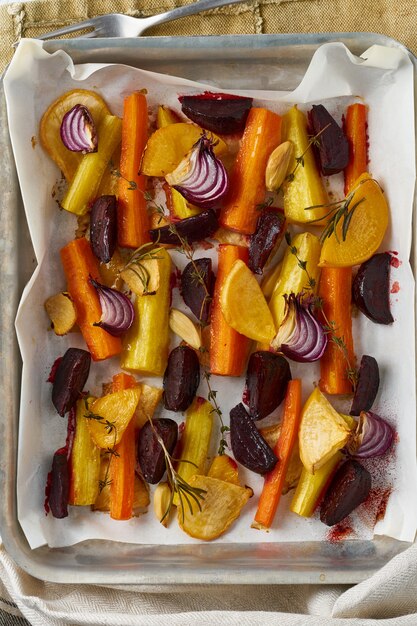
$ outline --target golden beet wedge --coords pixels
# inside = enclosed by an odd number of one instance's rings
[[[383,240],[389,221],[389,208],[383,192],[379,184],[368,173],[364,173],[357,180],[352,189],[353,195],[347,208],[347,215],[349,220],[347,228],[343,239],[343,228],[344,218],[340,219],[330,237],[326,238],[323,244],[319,263],[320,267],[348,267],[358,265],[369,259],[377,251]]]

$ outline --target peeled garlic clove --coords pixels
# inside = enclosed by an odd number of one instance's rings
[[[265,173],[265,183],[268,191],[277,191],[281,186],[285,180],[290,162],[293,156],[294,148],[292,141],[285,141],[278,146],[271,154],[268,161]]]
[[[169,519],[169,510],[172,503],[172,493],[168,483],[162,482],[158,484],[155,490],[153,500],[153,504],[154,512],[158,520],[163,526],[167,527]]]
[[[190,318],[179,310],[172,307],[169,317],[169,323],[170,329],[194,349],[199,350],[202,345],[200,333],[196,326]]]

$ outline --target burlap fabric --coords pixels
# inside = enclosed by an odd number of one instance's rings
[[[415,546],[394,560],[368,581],[350,589],[345,586],[326,586],[270,587],[262,585],[243,587],[209,587],[196,585],[178,588],[154,587],[107,588],[88,586],[82,587],[47,584],[33,578],[20,570],[0,546],[0,626],[24,626],[30,624],[55,626],[80,624],[103,625],[157,626],[168,623],[172,626],[224,626],[228,625],[251,626],[351,626],[384,624],[391,626],[417,626],[417,547]],[[345,31],[373,31],[395,37],[417,54],[417,0],[257,0],[253,3],[219,9],[156,27],[147,35],[176,35]],[[184,4],[183,0],[40,0],[32,2],[0,6],[0,73],[12,56],[12,43],[22,37],[30,37],[99,14],[118,12],[136,16],[147,16]]]
[[[148,31],[148,35],[198,35],[242,33],[248,34],[267,33],[342,31],[371,31],[385,34],[398,39],[417,54],[417,30],[416,26],[417,0],[281,0],[257,0],[253,3],[218,9],[165,24]],[[12,56],[12,43],[22,36],[31,37],[99,14],[118,12],[140,17],[164,11],[186,3],[182,0],[39,0],[29,3],[17,3],[0,7],[0,72]]]

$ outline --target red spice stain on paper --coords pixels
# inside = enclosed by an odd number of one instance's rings
[[[327,534],[326,539],[331,543],[335,543],[346,539],[354,533],[354,532],[351,526],[348,518],[344,520],[330,528]]]
[[[392,286],[391,289],[391,293],[394,294],[399,292],[400,290],[400,286],[398,281],[395,281]]]

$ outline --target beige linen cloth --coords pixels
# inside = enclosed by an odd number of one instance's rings
[[[125,588],[49,584],[31,577],[15,565],[4,549],[0,547],[0,625],[24,626],[29,623],[39,626],[83,625],[140,626],[159,626],[168,622],[170,626],[231,626],[349,626],[358,625],[417,626],[417,545],[395,558],[369,580],[356,586],[269,586],[260,584],[248,586],[219,586],[193,585],[173,587],[130,586]],[[175,35],[341,31],[374,31],[395,37],[417,54],[417,0],[255,0],[254,3],[219,9],[154,28],[148,35]],[[97,14],[119,12],[137,16],[145,16],[164,11],[184,3],[180,0],[56,0],[42,2],[36,1],[0,6],[0,73],[12,56],[11,44],[22,36],[30,37]]]

